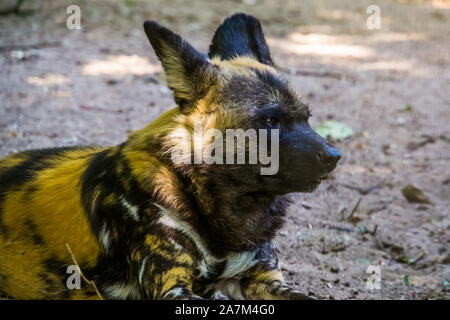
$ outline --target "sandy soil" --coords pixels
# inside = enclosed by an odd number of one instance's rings
[[[368,30],[366,8],[374,1],[312,1],[236,0],[227,2],[166,0],[88,1],[27,1],[23,7],[28,13],[23,16],[0,16],[0,156],[26,149],[68,145],[115,144],[124,140],[130,131],[140,129],[174,104],[162,76],[160,67],[141,28],[144,19],[155,19],[181,33],[198,48],[206,50],[215,27],[229,14],[241,10],[261,18],[275,60],[288,71],[288,76],[298,91],[310,105],[313,112],[312,126],[330,118],[348,124],[356,131],[353,137],[336,143],[344,156],[330,181],[324,182],[314,194],[296,194],[285,227],[276,238],[286,279],[296,287],[318,297],[341,299],[449,299],[450,264],[450,222],[449,211],[450,177],[449,163],[450,157],[450,11],[448,2],[430,1],[376,1],[381,8],[382,30]],[[82,30],[68,30],[65,25],[67,5],[77,3],[82,9]],[[413,184],[424,192],[433,204],[408,203],[400,191],[406,184]],[[366,290],[367,268],[370,264],[379,266],[381,271],[381,289]]]

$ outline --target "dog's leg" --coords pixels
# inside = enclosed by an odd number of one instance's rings
[[[291,288],[284,283],[283,277],[280,271],[276,269],[274,270],[263,270],[267,268],[258,267],[248,271],[246,277],[241,279],[241,283],[243,294],[246,299],[282,300],[310,300],[311,298]]]
[[[193,258],[186,251],[174,247],[172,244],[153,235],[147,235],[144,246],[132,254],[131,259],[135,267],[139,283],[144,293],[144,297],[150,299],[203,299],[193,293],[192,287],[194,276]]]
[[[152,299],[184,299],[188,300],[193,299],[203,299],[192,292],[193,270],[189,267],[180,265],[175,259],[167,259],[161,260],[160,257],[151,256],[141,262],[141,271],[139,275],[139,281],[147,298]]]
[[[255,257],[258,260],[257,264],[250,269],[246,271],[240,282],[243,294],[246,299],[271,299],[275,300],[279,299],[292,300],[302,300],[311,299],[311,298],[291,288],[284,283],[283,277],[278,265],[278,257],[275,245],[270,241],[259,248]]]

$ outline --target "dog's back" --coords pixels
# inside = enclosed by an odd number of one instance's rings
[[[81,266],[91,267],[95,265],[100,249],[97,239],[92,233],[80,199],[80,180],[87,163],[92,155],[101,150],[94,148],[56,148],[23,152],[0,159],[0,294],[7,297],[35,299],[46,297],[63,298],[67,288],[65,279],[60,276],[66,273],[67,265],[71,264],[72,258],[65,244],[68,243]],[[82,291],[76,291],[80,298],[86,297]]]

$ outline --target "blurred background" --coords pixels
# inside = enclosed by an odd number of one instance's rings
[[[288,222],[276,239],[285,278],[290,284],[311,295],[333,299],[449,299],[450,264],[450,219],[449,215],[450,175],[450,1],[317,0],[313,1],[273,0],[192,1],[170,0],[68,0],[1,0],[0,8],[0,156],[27,149],[69,145],[116,144],[125,140],[129,132],[142,128],[175,104],[165,83],[161,68],[142,29],[144,19],[153,19],[181,34],[198,49],[206,52],[215,29],[225,17],[236,12],[246,12],[260,19],[274,59],[312,110],[311,125],[337,144],[343,157],[331,180],[324,182],[314,194],[293,194],[294,203],[289,210]],[[367,269],[370,265],[380,267],[381,289],[366,288]],[[74,4],[80,7],[81,29],[69,30],[67,8]],[[379,9],[380,25],[376,26],[375,11],[366,12],[371,4]]]

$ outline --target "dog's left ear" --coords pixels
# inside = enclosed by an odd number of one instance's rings
[[[167,84],[173,91],[175,100],[183,113],[188,113],[194,105],[196,100],[200,99],[207,93],[215,78],[215,72],[214,68],[205,55],[199,52],[177,34],[153,21],[145,21],[144,28],[146,34],[157,56],[161,62],[165,72]]]
[[[215,33],[209,49],[209,57],[211,58],[218,57],[224,60],[230,59],[241,56],[247,56],[257,60],[262,63],[273,66],[274,64],[271,57],[269,49],[266,43],[260,22],[253,16],[242,13],[238,13],[226,19],[218,28]]]

